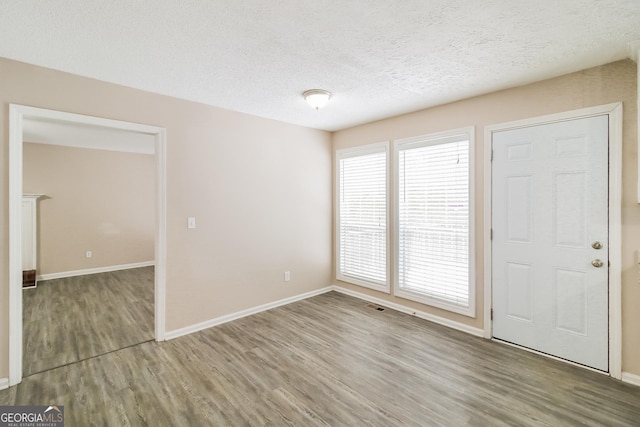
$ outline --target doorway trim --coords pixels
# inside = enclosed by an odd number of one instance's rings
[[[622,369],[621,282],[621,219],[622,197],[622,129],[623,107],[621,102],[609,104],[520,120],[485,126],[484,139],[484,281],[484,338],[493,339],[493,322],[491,317],[492,303],[492,243],[491,239],[492,219],[492,139],[495,132],[603,115],[608,115],[609,129],[609,142],[608,146],[609,160],[608,177],[609,181],[608,214],[609,244],[609,320],[608,330],[609,338],[609,361],[608,372],[611,377],[621,379]]]
[[[64,121],[77,124],[97,126],[152,135],[155,139],[156,177],[156,207],[154,303],[155,341],[164,341],[166,328],[165,318],[166,314],[166,129],[158,127],[97,117],[14,104],[10,104],[9,109],[9,281],[9,386],[21,383],[22,377],[23,332],[22,307],[21,226],[22,221],[21,206],[23,187],[23,120],[27,119]]]

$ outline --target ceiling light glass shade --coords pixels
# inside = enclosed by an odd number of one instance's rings
[[[317,110],[323,107],[327,104],[331,97],[331,93],[325,90],[319,89],[312,89],[304,92],[303,95],[308,104],[313,108]]]

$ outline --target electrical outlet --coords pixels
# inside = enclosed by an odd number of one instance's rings
[[[86,251],[86,258],[92,258],[92,251]]]
[[[191,229],[195,229],[196,227],[196,221],[195,217],[188,217],[188,228]]]
[[[290,280],[291,274],[290,276],[290,271],[285,271],[284,274],[284,280],[285,282],[289,282]]]

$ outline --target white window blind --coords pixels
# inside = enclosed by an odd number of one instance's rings
[[[368,148],[359,151],[347,150],[338,153],[338,279],[367,286],[388,286],[387,273],[387,158],[386,147],[379,147],[374,149]]]
[[[462,307],[469,307],[470,300],[469,235],[470,209],[469,176],[469,136],[462,136],[402,144],[397,146],[398,177],[398,228],[397,233],[398,257],[397,261],[398,287],[401,292]]]

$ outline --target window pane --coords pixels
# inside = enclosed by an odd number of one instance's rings
[[[339,274],[363,280],[376,284],[385,285],[387,280],[386,257],[387,234],[386,229],[386,151],[376,153],[343,158],[339,162]]]
[[[398,210],[398,276],[400,289],[466,307],[469,305],[469,140],[456,141],[422,146],[415,148],[400,149],[398,156],[399,179]]]

